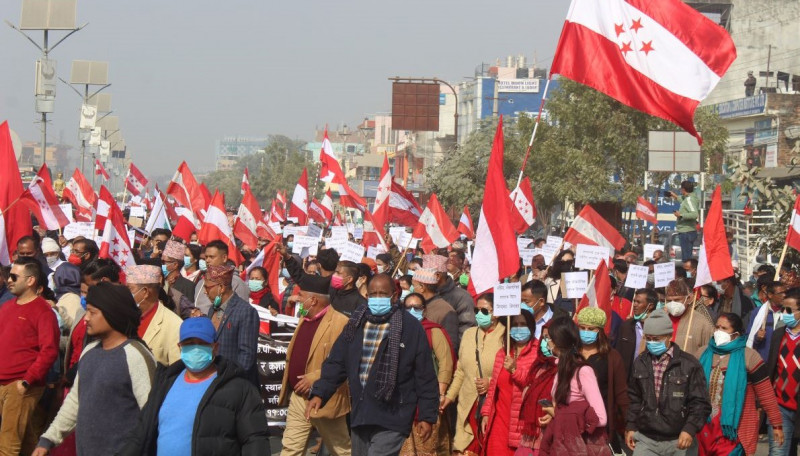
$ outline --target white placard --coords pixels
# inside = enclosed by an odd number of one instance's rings
[[[675,265],[671,261],[666,263],[657,263],[653,265],[654,269],[654,273],[655,285],[656,288],[666,287],[671,281],[675,279]]]
[[[307,254],[312,256],[316,256],[318,252],[318,246],[319,240],[317,237],[313,237],[302,235],[295,235],[293,243],[292,253],[301,254],[301,257],[304,249],[307,249]]]
[[[342,251],[338,253],[340,253],[340,261],[352,261],[356,263],[360,263],[364,256],[365,251],[364,247],[358,244],[348,241],[344,246]]]
[[[607,262],[611,253],[609,248],[604,246],[595,246],[583,244],[578,244],[575,259],[575,267],[579,269],[595,270],[602,260]]]
[[[515,316],[520,314],[521,304],[521,285],[518,281],[514,283],[503,283],[499,284],[494,287],[494,297],[493,314],[496,316]]]
[[[268,223],[268,225],[272,231],[276,234],[281,234],[282,232],[282,228],[279,222],[270,222],[272,223]]]
[[[352,223],[346,223],[345,225],[348,232],[349,233],[353,233],[355,228],[355,225]]]
[[[378,246],[372,245],[374,246],[369,246],[366,251],[366,257],[373,259],[376,259],[376,256],[381,253],[385,253],[387,251],[382,247],[384,246],[376,245]]]
[[[550,244],[546,244],[541,248],[541,252],[545,260],[545,265],[550,265],[559,252],[559,248],[560,244],[558,245]]]
[[[73,215],[73,208],[71,203],[62,203],[64,204],[59,204],[59,206],[64,214],[68,219],[71,222],[75,222]]]
[[[396,244],[399,249],[402,250],[408,247],[408,249],[412,250],[416,248],[417,244],[420,240],[419,238],[413,238],[412,235],[414,233],[405,233],[400,237],[400,242]]]
[[[547,236],[546,243],[547,244],[555,245],[556,247],[560,247],[562,243],[564,243],[563,239],[562,237],[554,236]]]
[[[140,206],[131,206],[130,209],[129,216],[131,217],[135,217],[146,218],[146,215],[144,207]]]
[[[356,226],[353,232],[353,235],[355,239],[363,239],[363,233],[364,231],[363,226],[358,226],[357,228]]]
[[[94,226],[93,222],[76,222],[68,224],[64,227],[62,233],[66,239],[71,240],[78,236],[82,236],[89,239],[93,239],[94,235]]]
[[[578,299],[582,298],[586,291],[588,284],[588,271],[578,271],[576,272],[572,272],[562,273],[562,288],[566,291],[565,296],[568,299]]]
[[[322,228],[317,225],[313,224],[309,224],[306,231],[306,236],[313,237],[319,240],[321,238],[322,234]]]
[[[325,238],[325,247],[329,249],[333,249],[337,251],[341,255],[344,250],[345,246],[348,241],[346,239],[336,238]]]
[[[402,236],[406,233],[405,227],[389,227],[389,233],[394,243],[401,248],[402,248],[406,245],[401,243]]]
[[[629,265],[625,283],[624,286],[630,288],[637,289],[641,289],[646,288],[647,281],[647,277],[650,269],[646,266],[633,265]]]
[[[517,240],[517,244],[518,250],[520,250],[527,249],[529,244],[533,243],[533,239],[528,238],[524,237],[518,237]]]
[[[520,249],[519,252],[524,268],[530,266],[532,259],[539,251],[540,254],[540,249]]]
[[[285,226],[283,229],[283,237],[286,238],[291,235],[297,236],[301,235],[305,235],[307,228],[306,226],[297,226],[291,225],[293,226]]]
[[[288,222],[296,224],[300,222],[299,221],[298,217],[287,217],[287,220]]]
[[[653,259],[653,255],[655,251],[660,250],[664,251],[662,250],[665,248],[661,245],[657,244],[645,244],[643,248],[643,256],[645,260],[649,259]]]
[[[347,227],[343,226],[331,226],[331,238],[336,239],[341,239],[348,240],[348,231]]]

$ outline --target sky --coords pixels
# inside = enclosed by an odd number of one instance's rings
[[[569,4],[566,0],[509,0],[502,2],[463,0],[381,2],[363,0],[229,1],[78,0],[77,23],[90,25],[65,40],[49,55],[58,62],[58,75],[68,81],[72,59],[109,61],[113,116],[117,114],[129,156],[146,175],[171,175],[183,159],[197,174],[213,169],[215,140],[234,135],[260,137],[277,134],[311,141],[316,127],[358,124],[367,115],[390,112],[391,86],[388,76],[438,77],[455,83],[473,75],[476,66],[523,53],[531,61],[535,56],[540,67],[549,66]],[[0,23],[0,56],[5,64],[0,75],[0,121],[6,120],[24,141],[40,141],[39,115],[34,112],[34,65],[41,52],[17,32]],[[55,112],[48,117],[48,142],[62,137],[79,154],[78,124],[81,99],[65,85],[58,83]],[[22,0],[6,0],[0,10],[0,18],[19,24]],[[65,33],[51,32],[51,44]],[[41,31],[28,31],[40,43]]]

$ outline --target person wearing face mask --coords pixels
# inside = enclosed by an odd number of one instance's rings
[[[425,299],[420,293],[412,293],[403,300],[404,307],[410,314],[419,320],[425,331],[433,355],[434,369],[437,375],[440,401],[440,414],[444,413],[444,409],[446,402],[445,395],[453,377],[453,373],[456,362],[456,355],[449,337],[441,326],[425,318]],[[451,435],[449,421],[441,416],[431,431],[432,437],[424,441],[418,438],[412,433],[405,441],[400,452],[400,456],[415,456],[419,454],[451,454]]]
[[[425,315],[426,319],[439,325],[446,331],[457,351],[459,346],[458,342],[459,334],[458,317],[455,310],[443,299],[436,294],[437,275],[435,269],[428,269],[424,268],[417,271],[414,276],[412,282],[415,292],[421,294],[425,299]]]
[[[757,352],[746,346],[745,330],[742,317],[731,313],[723,313],[717,319],[714,335],[706,346],[696,353],[707,380],[712,411],[709,420],[698,434],[699,452],[705,456],[755,455],[758,439],[759,411],[756,406],[756,400],[765,413],[773,429],[772,438],[777,442],[783,442],[782,420],[775,392],[769,378],[767,367]]]
[[[193,303],[195,294],[195,283],[180,274],[184,266],[184,254],[186,249],[184,245],[174,240],[168,240],[162,253],[161,258],[162,262],[161,266],[164,279],[164,289],[169,293],[173,290],[179,293]],[[174,301],[179,302],[180,298],[171,292]]]
[[[73,330],[84,313],[84,310],[81,304],[81,286],[82,276],[79,268],[71,264],[65,263],[54,272],[53,277],[55,284],[54,292],[58,301],[55,308],[59,315],[65,329],[62,333],[61,349],[65,350],[69,339],[68,335]]]
[[[213,240],[206,245],[204,254],[207,262],[206,269],[211,266],[222,266],[228,264],[228,247],[226,243],[219,240]],[[199,309],[201,314],[209,314],[213,303],[203,291],[205,287],[205,276],[195,285],[195,296],[193,302],[195,306]],[[232,279],[231,285],[233,292],[243,301],[247,302],[250,291],[246,283],[238,275],[234,275]],[[201,259],[200,264],[200,269],[203,270],[203,263]]]
[[[377,255],[375,259],[377,271],[379,273],[386,273],[391,275],[394,270],[394,264],[391,255],[387,253],[382,253]]]
[[[763,303],[756,311],[751,312],[747,328],[747,346],[756,350],[763,359],[767,360],[769,356],[772,338],[773,334],[784,326],[782,316],[783,304],[782,302],[787,288],[780,282],[771,280],[773,278],[760,277],[758,281],[762,283]]]
[[[574,300],[563,298],[560,285],[562,273],[574,271],[574,253],[570,250],[562,250],[553,261],[548,271],[547,276],[544,282],[547,288],[546,301],[554,310],[559,308],[571,316],[575,311],[575,305]]]
[[[219,348],[215,340],[215,329],[206,317],[189,318],[180,326],[180,342],[181,360],[170,366],[157,372],[152,391],[138,421],[127,436],[122,449],[117,454],[123,456],[166,454],[175,455],[221,455],[270,454],[269,431],[258,390],[246,379],[245,374],[234,362],[217,355]]]
[[[433,286],[437,296],[449,304],[455,311],[457,315],[458,325],[458,329],[457,338],[452,339],[457,349],[460,345],[461,339],[466,330],[476,325],[475,315],[473,311],[474,305],[474,299],[465,289],[460,287],[447,273],[448,257],[436,254],[423,256],[423,267],[429,269],[435,270],[436,278],[436,284]]]
[[[356,284],[359,277],[359,272],[357,264],[351,261],[340,261],[337,265],[333,275],[330,280],[330,290],[331,304],[334,309],[348,317],[360,306],[365,304],[367,300],[360,294]]]
[[[696,434],[705,426],[711,410],[703,368],[694,356],[682,350],[677,343],[672,343],[673,323],[664,310],[659,309],[652,312],[645,321],[644,328],[647,350],[635,360],[629,382],[630,404],[627,417],[626,443],[635,456],[646,455],[685,456]]]
[[[693,285],[696,277],[697,273],[698,260],[694,258],[690,258],[683,261],[682,267],[685,272],[687,280]]]
[[[800,358],[800,344],[796,341],[800,340],[800,289],[793,288],[786,291],[782,301],[782,311],[781,316],[785,329],[778,328],[774,330],[771,340],[769,355],[766,363],[770,378],[774,386],[782,419],[782,429],[785,438],[783,444],[770,437],[770,454],[789,455],[792,445],[792,440],[797,438],[800,431],[800,413],[798,413],[798,404],[800,404],[800,387],[798,387],[796,359]]]
[[[518,454],[522,449],[524,455],[534,455],[539,453],[545,430],[540,426],[540,420],[545,414],[543,403],[552,402],[552,388],[557,369],[557,357],[553,352],[555,346],[550,337],[549,330],[552,320],[543,325],[539,347],[540,351],[530,370],[529,376],[526,382],[528,387],[524,392],[521,416],[522,426],[520,446],[518,448]]]
[[[636,291],[632,305],[631,315],[625,321],[620,324],[617,338],[615,340],[614,347],[620,354],[624,368],[625,378],[629,377],[632,365],[635,360],[641,353],[645,351],[644,329],[644,323],[649,314],[655,310],[658,300],[658,296],[654,290],[650,289],[641,289]]]
[[[305,454],[308,441],[313,428],[317,429],[326,448],[335,456],[349,456],[351,452],[346,416],[350,411],[350,401],[349,392],[346,385],[342,385],[310,421],[305,418],[308,394],[313,384],[320,376],[322,366],[330,353],[330,349],[338,338],[348,321],[347,317],[332,308],[327,287],[318,284],[316,288],[299,291],[299,298],[307,315],[300,320],[287,349],[286,362],[279,401],[279,406],[288,407],[286,429],[282,438],[283,456],[301,456]]]
[[[199,282],[202,272],[200,262],[202,261],[205,268],[205,260],[201,260],[201,251],[202,249],[199,245],[189,244],[185,246],[183,261],[183,266],[181,269],[181,275],[195,284]]]
[[[719,282],[721,289],[719,300],[718,313],[734,313],[741,316],[746,322],[749,318],[749,314],[753,309],[753,302],[743,291],[740,283],[736,276],[732,276]]]
[[[54,289],[53,276],[58,267],[66,262],[61,259],[62,254],[61,249],[56,241],[51,238],[46,237],[42,239],[41,247],[47,267],[52,271],[48,275],[49,288]]]
[[[92,240],[83,238],[74,239],[70,254],[67,260],[70,263],[81,268],[85,265],[89,263],[97,257],[99,253],[99,249],[96,243]]]
[[[273,316],[277,315],[280,311],[278,304],[274,298],[267,282],[268,274],[264,267],[256,266],[249,271],[247,284],[250,291],[250,297],[249,302],[251,305],[258,306],[268,309]]]
[[[306,273],[303,268],[302,262],[299,257],[291,254],[291,248],[282,244],[278,244],[278,252],[282,257],[285,265],[293,281],[302,289],[306,289],[317,286],[320,284],[330,285],[331,278],[339,261],[339,254],[333,249],[320,249],[316,258],[320,265],[321,269],[319,275]]]
[[[398,278],[398,283],[400,287],[401,293],[400,299],[404,301],[405,297],[414,292],[413,287],[412,281],[413,279],[412,275],[406,275],[402,276]]]
[[[454,453],[460,455],[480,455],[480,438],[479,434],[480,412],[493,375],[491,371],[497,352],[503,348],[506,329],[501,320],[493,315],[493,306],[494,294],[486,293],[478,297],[474,309],[477,326],[470,328],[464,333],[458,354],[458,360],[452,382],[449,387],[442,408],[444,409],[457,400],[457,415],[453,445]]]
[[[672,342],[676,343],[684,350],[689,353],[695,353],[699,348],[703,347],[712,336],[714,331],[713,320],[706,306],[699,300],[693,302],[692,293],[684,279],[675,279],[670,282],[666,288],[666,302],[664,309],[668,314],[673,326],[673,335]]]
[[[548,292],[545,284],[536,280],[532,280],[523,285],[521,291],[521,302],[533,310],[533,314],[536,324],[536,329],[534,335],[537,339],[540,337],[541,329],[545,323],[554,318],[569,315],[561,308],[556,308],[547,303],[546,298]]]
[[[605,311],[596,307],[586,307],[577,313],[577,321],[581,343],[580,353],[586,363],[593,369],[602,399],[606,407],[607,425],[607,434],[610,443],[616,454],[622,452],[624,441],[625,423],[624,418],[616,418],[626,416],[629,403],[627,392],[627,379],[623,361],[619,352],[611,347],[605,328],[607,317]]]
[[[182,321],[180,317],[165,307],[159,299],[161,272],[158,267],[150,265],[136,265],[126,270],[127,274],[126,285],[130,291],[136,304],[141,312],[141,319],[138,329],[138,335],[148,346],[158,362],[164,365],[170,365],[180,360],[180,350],[178,346],[180,328]]]
[[[333,346],[327,361],[323,364],[320,377],[312,386],[305,419],[314,418],[346,380],[349,387],[352,409],[350,422],[352,453],[358,455],[376,456],[381,455],[397,455],[411,432],[423,443],[432,437],[432,427],[438,421],[439,400],[431,350],[424,330],[417,318],[402,309],[400,303],[395,300],[398,295],[393,279],[385,274],[377,274],[368,283],[368,305],[357,308]]]
[[[520,419],[523,391],[527,385],[530,369],[539,352],[539,342],[534,336],[536,325],[532,310],[526,306],[522,306],[520,314],[512,317],[510,331],[511,345],[506,349],[501,349],[496,353],[491,380],[484,403],[481,409],[481,432],[485,437],[485,454],[494,455],[513,455],[521,441],[522,423]]]

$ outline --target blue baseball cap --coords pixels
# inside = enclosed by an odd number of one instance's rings
[[[206,317],[193,317],[183,321],[180,328],[180,343],[191,338],[197,338],[209,344],[214,343],[216,338],[216,331],[210,319]]]

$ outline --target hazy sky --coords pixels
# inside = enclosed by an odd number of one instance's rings
[[[387,76],[437,77],[455,82],[472,75],[477,65],[513,54],[537,55],[540,66],[549,66],[569,2],[565,0],[449,1],[406,0],[398,2],[355,0],[339,1],[229,1],[78,0],[78,24],[89,22],[87,27],[65,40],[50,56],[58,61],[58,74],[68,81],[71,60],[108,60],[114,115],[118,115],[130,157],[147,175],[171,174],[184,158],[197,173],[213,167],[214,141],[228,135],[265,136],[273,133],[311,140],[315,126],[348,124],[354,127],[365,115],[390,111],[391,89]],[[6,119],[25,141],[41,139],[33,98],[34,64],[40,52],[14,30],[0,23],[0,54],[4,63],[0,76],[0,121]],[[55,113],[48,127],[48,142],[62,136],[78,150],[77,130],[80,98],[63,84],[58,85]],[[0,17],[19,25],[21,0],[5,0]],[[30,32],[41,43],[41,32]],[[64,33],[52,32],[57,39]]]

